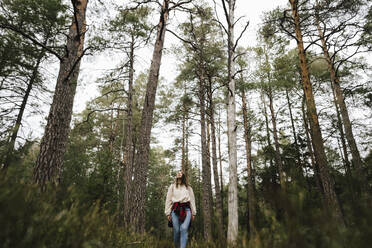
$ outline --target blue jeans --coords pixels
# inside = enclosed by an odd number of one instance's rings
[[[171,214],[173,226],[173,235],[175,247],[185,248],[187,243],[188,235],[188,229],[190,224],[191,218],[191,212],[190,208],[186,208],[187,213],[185,219],[182,223],[179,221],[178,216],[174,213],[173,209]]]

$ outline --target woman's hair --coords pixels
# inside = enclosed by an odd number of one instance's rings
[[[188,182],[186,181],[188,181],[186,176],[184,172],[181,170],[182,174],[181,181],[180,185],[186,185],[184,186],[188,187]],[[178,183],[178,178],[177,179],[176,177],[175,182],[177,188],[179,184]]]

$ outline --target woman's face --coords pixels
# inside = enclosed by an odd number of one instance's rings
[[[181,171],[179,171],[176,176],[176,178],[182,178],[183,172]]]

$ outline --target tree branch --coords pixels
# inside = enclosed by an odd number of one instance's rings
[[[244,28],[240,34],[233,47],[233,50],[234,52],[238,44],[239,40],[240,40],[247,29],[249,25],[249,21],[247,21]]]
[[[184,0],[186,1],[181,1],[177,3],[175,3],[172,1],[169,2],[174,4],[173,5],[173,6],[169,8],[169,12],[170,11],[178,7],[182,7],[181,6],[192,2],[194,0]]]
[[[186,40],[183,38],[177,35],[176,33],[169,29],[166,29],[166,31],[170,32],[172,34],[177,38],[183,42],[190,45],[195,49],[197,49],[196,45],[191,41],[187,40]]]
[[[222,2],[223,8],[225,15],[228,25],[229,26],[231,26],[231,24],[229,19],[229,15],[227,10],[225,2],[227,0],[221,0]]]
[[[54,55],[61,61],[62,61],[62,57],[55,51],[51,49],[47,46],[43,44],[36,39],[21,30],[20,30],[13,26],[8,24],[9,25],[2,23],[0,24],[0,28],[7,29],[17,33],[28,39],[34,43],[34,44],[43,48],[50,53]]]

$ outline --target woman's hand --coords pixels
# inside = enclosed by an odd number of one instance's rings
[[[195,217],[195,215],[192,215],[192,221],[194,221]]]
[[[171,221],[171,216],[170,215],[166,216],[168,217],[168,221]]]

